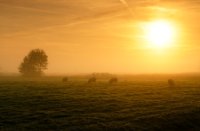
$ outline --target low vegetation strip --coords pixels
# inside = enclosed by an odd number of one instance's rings
[[[114,84],[109,84],[106,80],[89,84],[86,79],[73,79],[73,81],[62,82],[62,79],[53,78],[46,80],[18,80],[15,78],[11,79],[5,80],[0,80],[0,130],[73,130],[151,130],[200,130],[200,82],[194,81],[189,79],[188,81],[179,79],[175,87],[169,87],[166,81],[161,80],[157,81],[120,81]]]

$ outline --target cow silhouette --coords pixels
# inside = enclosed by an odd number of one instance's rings
[[[92,83],[96,82],[96,77],[92,77],[88,79],[88,83]]]
[[[62,80],[62,82],[67,82],[68,81],[68,77],[64,77]]]
[[[168,79],[168,84],[170,87],[174,87],[175,85],[175,83],[173,79]]]
[[[115,76],[113,79],[112,77],[109,81],[110,84],[117,83],[118,81],[118,80]]]

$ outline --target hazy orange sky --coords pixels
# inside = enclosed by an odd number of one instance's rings
[[[122,73],[159,73],[200,72],[200,48],[199,44],[200,28],[200,0],[125,0],[127,1],[119,0],[0,0],[0,72],[18,72],[18,67],[24,56],[32,49],[39,48],[44,49],[49,57],[49,64],[47,73],[86,73],[99,72]],[[159,19],[163,19],[172,22],[176,30],[175,36],[171,48],[162,49],[148,48],[149,43],[144,41],[142,30],[142,24],[150,22]]]

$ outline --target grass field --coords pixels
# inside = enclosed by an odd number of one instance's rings
[[[0,77],[0,130],[4,131],[15,130],[65,130],[69,131],[84,130],[91,130],[95,131],[102,130],[181,130],[200,130],[200,76],[180,76],[173,76],[176,82],[176,87],[168,87],[167,82],[168,76],[123,76],[119,77],[119,82],[114,84],[108,84],[107,79],[100,78],[96,83],[87,84],[87,78],[81,77],[77,77],[69,78],[69,82],[63,83],[61,77],[49,77],[37,79],[28,79],[17,77]]]

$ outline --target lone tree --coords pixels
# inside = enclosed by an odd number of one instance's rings
[[[41,49],[33,49],[35,50],[31,50],[28,55],[24,57],[23,61],[20,65],[19,68],[19,72],[24,76],[41,76],[43,74],[43,70],[47,69],[48,61],[48,57],[45,52]]]

